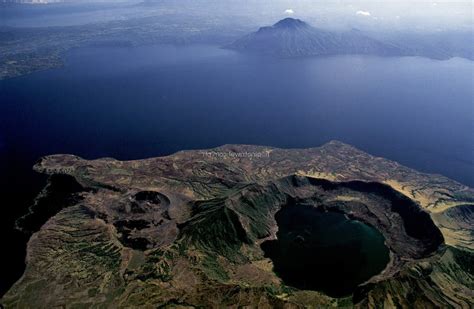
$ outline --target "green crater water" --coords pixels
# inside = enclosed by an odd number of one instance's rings
[[[262,245],[265,255],[273,261],[274,270],[286,285],[300,289],[321,291],[332,297],[341,297],[350,295],[357,286],[383,270],[389,261],[389,251],[384,242],[384,238],[378,230],[359,221],[349,219],[343,214],[332,212],[323,212],[311,206],[301,205],[284,206],[275,216],[279,229],[277,233],[277,240],[266,241]]]

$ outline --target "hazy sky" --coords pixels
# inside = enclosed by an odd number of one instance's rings
[[[385,29],[424,31],[432,32],[457,29],[470,30],[474,29],[473,14],[473,0],[454,1],[440,0],[435,1],[421,0],[371,0],[348,1],[342,0],[143,0],[147,2],[155,2],[150,6],[137,6],[138,0],[129,1],[107,1],[107,5],[101,4],[100,9],[82,10],[51,9],[56,11],[53,16],[41,15],[38,24],[49,25],[55,22],[48,19],[63,19],[71,23],[107,21],[116,18],[122,19],[141,16],[147,16],[160,13],[195,14],[205,16],[228,16],[237,20],[240,16],[252,23],[251,27],[271,24],[286,16],[304,19],[315,26],[325,28],[359,28],[365,30],[387,30]],[[3,10],[2,16],[5,21],[0,24],[16,26],[7,21],[7,11]],[[75,3],[68,6],[81,6],[77,3],[86,3],[82,0],[68,0]],[[77,15],[64,18],[57,11],[65,14]],[[36,23],[29,16],[29,24]],[[37,8],[47,13],[47,8]],[[28,25],[28,19],[21,21]],[[113,6],[113,2],[121,2]]]
[[[308,19],[314,24],[333,27],[386,27],[402,29],[406,28],[433,31],[460,28],[468,30],[473,28],[473,0],[457,1],[438,1],[416,0],[405,1],[393,0],[352,1],[332,0],[264,0],[260,1],[250,0],[241,2],[242,6],[255,7],[257,14],[266,13],[277,15],[296,17]]]

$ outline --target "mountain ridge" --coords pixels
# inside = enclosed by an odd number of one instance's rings
[[[346,54],[364,54],[390,56],[403,55],[408,54],[403,48],[371,38],[358,30],[352,30],[344,32],[334,32],[313,27],[309,24],[299,19],[290,18],[286,18],[277,22],[273,25],[259,28],[256,32],[251,33],[241,38],[226,46],[227,48],[245,52],[249,52],[275,56],[280,57],[295,57],[312,56]]]
[[[62,175],[70,177],[85,189],[73,205],[65,204],[34,233],[29,242],[25,273],[0,301],[6,307],[26,307],[33,304],[39,307],[73,306],[132,307],[155,307],[176,304],[203,307],[234,306],[326,307],[333,306],[364,308],[373,306],[373,302],[392,304],[401,308],[412,308],[414,303],[422,307],[468,307],[474,299],[471,289],[473,274],[468,262],[473,260],[472,234],[474,190],[440,175],[423,174],[382,158],[374,157],[346,144],[333,141],[320,147],[305,149],[282,149],[262,146],[240,145],[225,145],[214,149],[181,151],[169,156],[131,161],[120,161],[109,158],[87,160],[71,155],[54,155],[45,157],[34,166],[35,171],[52,176]],[[340,213],[374,227],[382,234],[391,253],[390,262],[382,272],[356,287],[352,296],[335,298],[318,290],[296,289],[285,284],[275,271],[261,246],[263,242],[277,239],[276,211],[296,205],[310,206],[319,211]],[[75,192],[62,192],[66,200]],[[248,157],[237,154],[262,154]]]

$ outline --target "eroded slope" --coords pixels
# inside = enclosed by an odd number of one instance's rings
[[[318,148],[287,150],[256,146],[228,145],[206,151],[183,151],[170,156],[136,161],[119,161],[112,159],[86,160],[70,155],[47,156],[34,167],[37,171],[52,175],[67,175],[73,178],[82,189],[71,193],[76,199],[64,199],[77,202],[63,205],[32,237],[28,245],[27,266],[24,275],[3,298],[2,303],[9,307],[41,307],[95,305],[111,307],[177,305],[210,306],[224,305],[283,306],[287,307],[336,305],[375,306],[386,305],[413,306],[469,307],[473,304],[472,235],[473,218],[472,213],[473,190],[442,176],[422,174],[385,159],[373,157],[350,146],[337,142],[332,142]],[[262,242],[274,239],[278,228],[274,216],[278,210],[295,201],[326,211],[336,211],[371,225],[381,232],[390,251],[390,261],[385,270],[357,288],[352,295],[344,298],[332,298],[320,292],[299,290],[286,286],[272,270],[273,265],[260,248]]]

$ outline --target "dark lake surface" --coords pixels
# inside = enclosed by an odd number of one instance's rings
[[[273,262],[275,272],[287,285],[301,289],[321,291],[332,297],[341,297],[350,295],[358,285],[363,283],[383,270],[389,261],[389,250],[384,244],[384,237],[376,229],[359,221],[347,219],[344,214],[332,212],[324,212],[307,205],[290,205],[282,208],[275,216],[278,225],[277,240],[266,241],[261,245],[266,257],[270,258]]]
[[[25,238],[12,230],[13,219],[25,212],[25,208],[44,183],[43,178],[31,172],[31,165],[42,155],[57,153],[73,153],[86,158],[110,156],[120,159],[135,159],[168,154],[182,149],[207,148],[229,143],[259,144],[281,147],[314,147],[336,138],[375,155],[385,157],[421,171],[442,174],[474,187],[474,101],[473,62],[459,58],[443,61],[412,57],[384,58],[361,56],[347,56],[295,59],[273,59],[242,55],[216,46],[189,46],[103,47],[80,48],[68,53],[65,67],[41,72],[0,82],[0,183],[2,192],[2,240],[10,253],[2,267],[0,292],[22,273]]]

